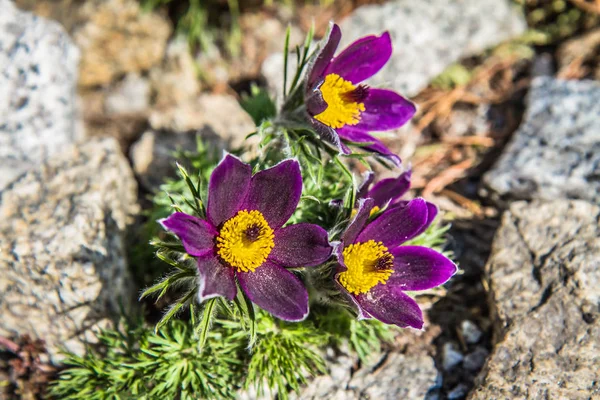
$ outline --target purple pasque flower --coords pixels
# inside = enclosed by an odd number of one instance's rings
[[[397,128],[405,124],[414,114],[416,110],[415,105],[392,90],[372,88],[360,83],[376,74],[387,62],[393,53],[390,35],[386,32],[379,36],[367,36],[357,40],[335,57],[334,55],[341,38],[341,31],[338,25],[333,23],[322,48],[308,72],[305,89],[305,103],[311,124],[324,138],[338,147],[342,153],[350,154],[350,149],[340,140],[365,143],[365,149],[382,155],[399,164],[400,158],[393,153],[379,140],[368,133],[374,131],[385,131]]]
[[[443,255],[429,248],[418,246],[403,246],[401,245],[424,231],[431,222],[428,204],[421,198],[416,198],[402,207],[391,207],[370,221],[371,210],[374,206],[374,199],[366,198],[359,201],[358,211],[348,226],[335,250],[340,266],[334,278],[341,289],[352,300],[359,310],[359,318],[375,318],[385,323],[405,327],[422,328],[423,324],[422,312],[416,302],[403,292],[430,289],[446,282],[457,270],[455,264]]]
[[[251,166],[228,154],[212,173],[209,184],[206,219],[178,212],[161,221],[163,226],[180,238],[187,253],[196,258],[200,281],[199,295],[201,301],[218,296],[233,300],[237,293],[236,279],[243,291],[251,301],[280,319],[291,321],[302,321],[308,315],[308,293],[302,282],[287,268],[315,266],[327,260],[332,252],[326,231],[317,225],[302,223],[283,227],[295,210],[302,192],[302,181],[299,163],[294,160],[285,160],[275,166],[252,175]]]

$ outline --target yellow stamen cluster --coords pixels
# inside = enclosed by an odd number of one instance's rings
[[[320,88],[320,90],[327,107],[323,112],[313,117],[325,125],[335,129],[340,128],[346,125],[356,125],[360,120],[360,113],[365,110],[364,104],[352,101],[352,96],[348,96],[357,89],[351,82],[345,80],[336,74],[328,74]]]
[[[227,263],[232,267],[237,268],[237,272],[253,272],[265,262],[274,246],[274,230],[269,226],[262,213],[256,210],[250,211],[242,210],[224,223],[216,239],[217,243],[217,252],[221,259]]]
[[[347,270],[341,273],[338,278],[340,283],[349,292],[353,294],[367,293],[372,288],[378,284],[385,284],[392,273],[393,262],[394,258],[382,243],[370,240],[366,242],[353,244],[346,247],[343,252],[343,257]]]

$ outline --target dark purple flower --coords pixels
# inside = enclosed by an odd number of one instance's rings
[[[405,327],[422,328],[423,324],[422,312],[415,301],[403,292],[430,289],[446,282],[457,270],[455,264],[443,255],[429,248],[418,246],[402,246],[402,244],[423,232],[431,222],[428,203],[421,198],[417,198],[400,207],[391,207],[372,220],[369,220],[375,201],[369,197],[359,201],[358,210],[348,226],[335,250],[340,266],[335,278],[341,289],[357,306],[360,318],[375,318],[385,323]]]
[[[228,154],[212,173],[209,183],[206,220],[178,212],[161,221],[164,227],[180,238],[187,253],[196,258],[200,280],[199,296],[201,301],[220,295],[231,300],[237,295],[237,282],[252,302],[279,318],[290,321],[301,321],[308,315],[308,293],[302,282],[286,268],[316,266],[328,259],[332,252],[326,231],[316,225],[304,223],[282,227],[294,212],[301,196],[302,182],[299,164],[294,160],[286,160],[269,169],[259,172],[252,177],[251,167]]]
[[[414,114],[416,110],[414,104],[393,91],[383,89],[371,88],[361,83],[378,72],[388,61],[392,53],[391,36],[386,32],[379,36],[367,36],[357,40],[335,57],[334,55],[341,38],[339,25],[333,24],[321,50],[308,72],[305,90],[305,104],[312,124],[322,137],[335,145],[344,153],[349,154],[350,150],[341,140],[365,143],[364,149],[386,156],[399,165],[400,158],[393,153],[380,141],[368,133],[374,131],[385,131],[397,128],[405,124]]]

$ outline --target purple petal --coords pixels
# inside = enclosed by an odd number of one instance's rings
[[[386,247],[391,248],[397,246],[414,237],[418,234],[421,228],[426,224],[428,215],[426,202],[422,198],[418,198],[411,201],[404,208],[393,208],[386,211],[365,227],[357,238],[356,242],[366,242],[371,239],[377,242],[382,242]]]
[[[396,286],[402,290],[408,291],[425,290],[438,286],[446,282],[456,273],[457,269],[456,265],[446,257],[439,253],[429,248],[418,246],[400,246],[390,251],[394,258],[394,272],[390,277],[386,284]]]
[[[373,198],[375,206],[381,207],[389,202],[393,202],[403,196],[410,188],[411,171],[410,170],[403,173],[396,178],[390,178],[382,180],[375,184],[372,189],[368,193],[368,197]]]
[[[299,163],[295,160],[284,160],[275,166],[257,173],[252,178],[245,202],[241,209],[253,210],[257,210],[261,212],[273,230],[282,226],[291,216],[295,210],[301,196],[302,188],[302,180]]]
[[[373,317],[387,324],[393,324],[401,327],[405,327],[409,326],[418,329],[422,329],[423,325],[423,315],[417,303],[411,298],[402,292],[399,288],[389,284],[380,284],[372,288],[367,294],[360,294],[355,296],[357,301],[361,307]]]
[[[361,146],[364,150],[377,153],[384,157],[388,158],[399,167],[401,164],[401,159],[386,146],[383,142],[364,131],[353,128],[355,127],[346,126],[337,130],[340,138],[355,142],[364,143],[370,143],[367,145]]]
[[[346,230],[342,235],[341,239],[345,246],[354,243],[356,239],[359,234],[363,229],[370,215],[370,212],[373,207],[373,200],[368,198],[359,200],[358,209],[356,214],[349,224]]]
[[[159,221],[166,229],[174,233],[180,238],[187,253],[193,256],[203,256],[212,253],[215,245],[214,238],[218,233],[211,224],[197,217],[180,212],[176,212],[167,218]]]
[[[244,199],[249,188],[252,172],[250,165],[244,163],[231,155],[227,155],[214,170],[210,178],[208,190],[207,217],[213,226],[217,227],[236,213]]]
[[[312,89],[323,77],[324,73],[332,59],[338,46],[341,36],[341,30],[337,24],[331,24],[328,37],[322,42],[323,43],[322,49],[315,60],[308,75],[309,77],[307,81],[307,88]]]
[[[373,35],[362,38],[352,43],[337,56],[333,59],[325,71],[325,75],[332,73],[338,74],[344,79],[356,84],[361,82],[377,73],[387,62],[391,56],[392,52],[392,45],[389,33],[385,32],[379,37]]]
[[[200,278],[200,282],[199,297],[201,301],[218,296],[223,296],[229,300],[233,300],[237,293],[237,289],[234,276],[234,269],[223,265],[219,261],[217,257],[211,255],[208,257],[202,257],[197,259],[197,265]]]
[[[238,272],[237,275],[241,288],[245,292],[252,302],[280,319],[288,321],[300,321],[306,318],[308,314],[308,294],[306,289],[300,280],[291,272],[267,260],[264,264],[259,267],[253,272]]]
[[[359,199],[367,197],[371,197],[367,195],[369,188],[373,181],[375,176],[374,172],[370,171],[366,171],[362,174],[363,178],[363,179],[358,189],[357,194],[357,198]]]
[[[330,257],[332,250],[331,246],[329,245],[327,232],[322,228],[316,225],[307,223],[292,225],[275,231],[275,245],[268,258],[279,265],[286,267],[300,267],[315,266],[321,264]]]
[[[356,307],[357,313],[357,320],[371,319],[373,317],[364,310],[362,308],[355,297],[348,292],[337,280],[337,275],[335,283],[338,289],[342,295],[346,298],[348,302],[352,303]]]
[[[415,237],[416,237],[423,233],[431,224],[435,219],[438,213],[438,207],[434,204],[430,202],[426,202],[427,208],[428,210],[427,221],[415,235]]]
[[[360,122],[352,127],[357,130],[368,131],[384,131],[399,128],[412,118],[416,111],[415,105],[395,92],[389,90],[381,89],[369,88],[368,95],[364,102],[365,111],[361,112],[360,117]]]
[[[311,117],[310,116],[309,121],[314,129],[319,134],[321,138],[331,144],[339,150],[341,154],[350,154],[351,152],[341,141],[339,136],[337,132],[332,128]]]

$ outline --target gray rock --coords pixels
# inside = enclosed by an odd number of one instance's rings
[[[482,333],[478,326],[471,321],[467,320],[463,320],[460,325],[461,333],[466,342],[470,344],[475,344],[481,339]]]
[[[461,383],[462,384],[459,384],[450,391],[447,395],[447,399],[450,400],[456,400],[464,398],[467,395],[468,389],[466,385]]]
[[[462,353],[458,350],[456,345],[450,342],[444,344],[442,351],[442,365],[444,370],[449,371],[462,362],[464,357]]]
[[[524,32],[527,27],[523,16],[512,7],[509,1],[501,0],[466,0],[458,1],[436,0],[415,1],[409,0],[398,0],[378,5],[367,5],[359,8],[340,24],[343,34],[340,49],[361,37],[389,31],[394,45],[394,52],[388,64],[369,82],[375,86],[384,86],[397,90],[404,95],[413,96],[425,87],[431,79],[441,73],[447,66],[463,57],[474,54]]]
[[[82,133],[76,114],[76,97],[77,69],[79,58],[78,50],[58,23],[48,21],[17,9],[10,0],[0,0],[0,75],[0,191],[20,175],[39,164],[49,156],[61,151]]]
[[[493,169],[485,175],[483,181],[492,198],[501,203],[507,200],[521,199],[526,200],[538,198],[549,200],[561,198],[587,200],[596,203],[600,202],[600,83],[591,81],[563,81],[550,78],[537,78],[533,82],[529,97],[525,119]]]
[[[150,84],[148,80],[135,73],[129,73],[122,81],[118,83],[114,89],[107,94],[105,101],[106,114],[113,115],[143,114],[148,110],[150,103]]]
[[[513,398],[544,399],[588,399],[600,396],[600,382],[597,377],[600,366],[600,269],[600,206],[579,200],[557,200],[550,202],[515,202],[505,214],[493,244],[491,256],[485,270],[488,286],[492,313],[495,319],[495,336],[498,340],[472,394],[470,399]]]
[[[107,325],[111,316],[118,315],[121,306],[129,310],[133,290],[127,266],[124,237],[131,215],[137,211],[137,188],[132,172],[114,139],[92,140],[81,147],[72,147],[48,160],[41,168],[27,173],[0,194],[0,276],[0,335],[9,337],[24,334],[45,340],[49,353],[54,361],[60,360],[59,350],[64,349],[82,355],[86,341],[94,341],[93,329]]]
[[[438,374],[432,358],[426,354],[413,355],[391,352],[386,354],[374,355],[372,363],[363,366],[353,373],[354,360],[346,356],[342,356],[328,363],[331,374],[317,377],[308,384],[299,395],[293,394],[291,398],[308,399],[333,399],[340,400],[371,399],[424,399],[429,391],[439,386]]]
[[[484,364],[486,360],[489,355],[489,353],[485,348],[481,347],[477,347],[474,351],[466,355],[463,361],[463,366],[466,370],[476,372],[480,370]]]

